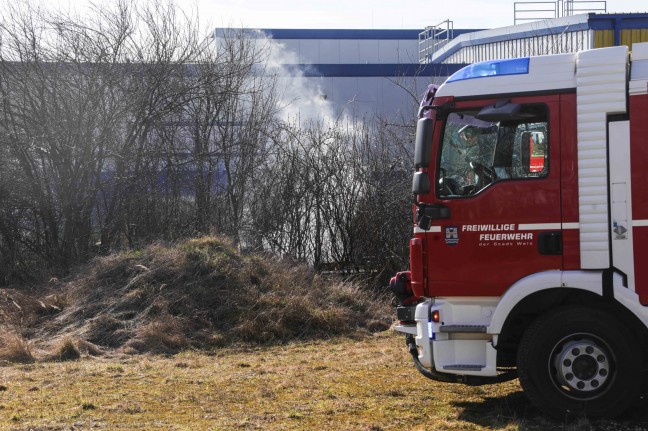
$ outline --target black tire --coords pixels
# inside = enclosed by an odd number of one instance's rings
[[[539,410],[558,420],[585,416],[593,418],[618,416],[637,399],[641,386],[642,358],[638,343],[625,326],[604,311],[581,306],[573,306],[554,310],[537,318],[526,331],[519,346],[517,364],[519,380],[528,398]]]

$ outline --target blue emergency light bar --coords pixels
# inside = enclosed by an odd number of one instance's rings
[[[529,73],[529,57],[522,58],[498,60],[479,62],[465,67],[456,72],[448,78],[446,82],[451,82],[486,77],[525,74]]]

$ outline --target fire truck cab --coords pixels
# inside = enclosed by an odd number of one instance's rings
[[[542,411],[559,419],[571,414],[606,418],[622,413],[639,394],[648,351],[648,77],[648,43],[634,44],[631,54],[626,46],[588,50],[575,53],[481,62],[466,67],[449,77],[441,87],[430,87],[420,107],[415,146],[415,171],[412,188],[416,199],[414,233],[410,245],[410,269],[395,276],[389,285],[397,300],[398,331],[404,333],[416,367],[427,377],[440,381],[473,384],[495,383],[517,377],[530,400]]]

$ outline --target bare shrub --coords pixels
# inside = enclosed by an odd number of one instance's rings
[[[0,359],[11,362],[22,363],[30,363],[35,361],[28,341],[18,335],[10,333],[0,333]]]
[[[79,350],[72,339],[67,337],[62,339],[57,348],[54,357],[55,360],[62,361],[67,361],[80,359],[81,355]]]

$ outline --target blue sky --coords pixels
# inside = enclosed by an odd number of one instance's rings
[[[203,24],[215,27],[277,28],[311,28],[394,29],[422,29],[449,19],[457,29],[478,28],[494,28],[512,25],[514,21],[514,0],[308,0],[176,0],[184,8],[197,7]],[[648,0],[608,0],[606,1],[582,1],[575,3],[575,8],[590,7],[599,8],[606,2],[608,13],[625,12],[648,12]],[[72,6],[81,12],[92,0],[28,0],[48,4],[57,4],[64,7]],[[549,6],[533,5],[537,8]]]
[[[202,20],[210,19],[215,26],[236,26],[266,28],[398,28],[421,29],[449,19],[453,21],[455,28],[492,28],[512,25],[514,17],[514,0],[319,0],[198,0]],[[588,2],[574,3],[575,7],[588,7],[600,8],[607,2],[607,12],[648,12],[648,0],[609,0],[605,2]]]

